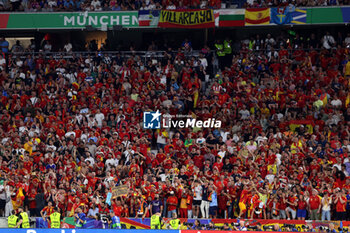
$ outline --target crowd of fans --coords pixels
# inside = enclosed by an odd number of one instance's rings
[[[260,0],[172,0],[95,0],[0,0],[0,11],[15,11],[38,12],[48,12],[71,11],[123,11],[146,10],[156,10],[167,9],[171,10],[180,9],[200,9],[211,8],[211,9],[252,7],[256,8],[263,7],[273,7],[290,5],[296,7],[330,6],[343,5],[348,5],[350,1],[346,0],[266,0],[268,1]]]
[[[328,33],[322,38],[316,38],[314,34],[303,36],[291,33],[287,36],[258,35],[242,42],[240,50],[225,57],[227,66],[214,73],[217,61],[209,47],[204,47],[198,57],[189,56],[186,52],[190,44],[189,40],[176,51],[169,49],[161,59],[148,58],[146,62],[138,56],[124,57],[117,53],[112,56],[95,53],[85,56],[56,57],[43,55],[19,57],[9,52],[5,37],[0,44],[3,53],[0,57],[0,154],[0,215],[9,216],[12,210],[21,206],[33,216],[49,216],[56,206],[64,216],[72,216],[79,206],[88,217],[113,212],[116,216],[144,218],[159,212],[165,217],[171,217],[174,212],[183,218],[236,218],[297,219],[350,219],[350,183],[349,138],[350,103],[349,86],[350,69],[349,52],[350,36],[339,34],[335,37]],[[180,114],[204,120],[214,118],[222,122],[221,128],[179,128],[151,130],[143,128],[143,113],[150,110],[172,115]],[[119,187],[127,187],[127,192],[118,195]]]

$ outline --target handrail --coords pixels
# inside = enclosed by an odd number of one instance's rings
[[[170,52],[161,50],[159,51],[98,51],[94,52],[90,51],[85,51],[63,52],[62,51],[56,52],[42,52],[44,51],[37,52],[31,52],[27,51],[21,52],[11,52],[6,55],[8,59],[10,55],[12,58],[16,58],[25,59],[29,55],[35,58],[41,56],[45,58],[51,57],[51,56],[55,59],[61,58],[68,59],[75,57],[79,58],[80,56],[84,57],[91,56],[95,56],[96,54],[103,57],[106,56],[115,56],[120,54],[122,58],[129,58],[133,56],[139,56],[145,63],[149,59],[156,59],[163,58],[165,53],[169,53]],[[202,50],[193,50],[188,53],[184,53],[186,58],[193,57],[198,57]],[[216,51],[210,51],[211,55]],[[177,54],[177,51],[173,51],[174,54]]]

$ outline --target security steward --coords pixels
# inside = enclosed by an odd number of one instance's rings
[[[151,229],[161,229],[163,221],[162,217],[161,219],[161,214],[159,213],[155,213],[155,214],[151,216]]]
[[[27,213],[25,211],[24,213],[23,207],[19,207],[18,210],[18,221],[15,228],[30,228],[29,218]]]
[[[11,214],[8,218],[8,228],[16,228],[18,218],[15,213],[15,210],[12,210],[12,216]]]
[[[181,224],[181,221],[177,218],[177,214],[175,213],[172,214],[172,219],[170,221],[170,225],[171,229],[176,230],[178,230]]]
[[[225,65],[226,67],[230,67],[232,62],[232,40],[231,40],[227,38],[226,38],[223,43],[223,48],[225,55]]]
[[[54,212],[49,216],[50,222],[51,229],[52,228],[60,228],[61,226],[61,215],[58,211],[58,208],[56,207],[54,207]]]
[[[223,42],[222,44],[220,40],[217,40],[215,44],[216,51],[217,57],[218,55],[219,66],[221,70],[224,69],[225,65],[225,55]]]

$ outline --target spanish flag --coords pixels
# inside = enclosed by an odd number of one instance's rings
[[[245,14],[245,25],[258,25],[269,24],[270,22],[270,8],[256,8],[251,9],[246,9]]]
[[[22,187],[20,187],[17,191],[15,200],[12,200],[13,209],[16,210],[23,205],[23,202],[25,198],[25,196],[24,196]]]
[[[73,82],[72,85],[75,89],[75,90],[79,90],[80,86],[77,82]]]
[[[323,103],[323,106],[326,106],[328,102],[328,97],[326,93],[324,95],[323,93],[320,97],[320,101],[321,99]]]

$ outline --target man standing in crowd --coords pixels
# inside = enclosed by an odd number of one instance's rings
[[[15,213],[15,210],[12,210],[12,214],[8,217],[8,228],[17,228],[17,222],[18,218]]]
[[[15,228],[30,228],[30,224],[28,215],[25,211],[24,213],[23,207],[19,207],[18,210],[18,220]]]
[[[181,223],[180,219],[177,218],[177,214],[175,213],[172,214],[172,218],[169,222],[171,229],[176,230],[178,230],[180,227]]]
[[[151,229],[161,229],[163,221],[162,216],[161,218],[161,213],[158,212],[156,213],[151,216],[151,220],[150,225],[151,225]]]
[[[86,221],[86,217],[85,212],[84,214],[81,207],[77,207],[75,211],[76,211],[75,216],[74,214],[75,222],[75,227],[78,229],[83,228],[84,225]]]
[[[0,46],[1,52],[6,54],[7,52],[8,54],[9,48],[9,42],[7,41],[6,40],[4,36],[2,36],[0,40]]]
[[[59,208],[55,207],[53,209],[54,212],[53,213],[49,215],[50,223],[51,228],[61,228],[61,215],[58,211],[58,209]]]
[[[110,218],[111,218],[109,222],[109,223],[111,227],[111,229],[121,229],[121,227],[120,218],[117,216],[115,214],[112,210],[110,213]]]

